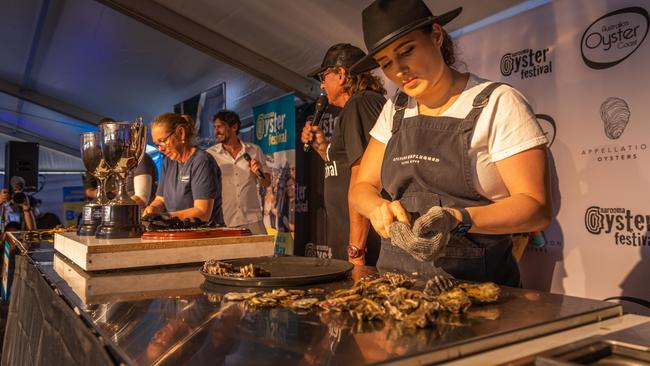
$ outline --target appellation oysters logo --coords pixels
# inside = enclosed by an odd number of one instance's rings
[[[601,118],[603,122],[606,136],[610,139],[614,140],[619,138],[623,133],[629,121],[631,113],[628,105],[625,100],[615,97],[609,97],[601,105]]]
[[[633,215],[631,210],[623,208],[609,208],[594,206],[590,206],[585,212],[585,228],[591,234],[596,235],[613,234],[615,245],[636,246],[650,246],[650,237],[647,235],[650,230],[650,215],[644,214],[639,214]]]
[[[606,162],[632,160],[637,159],[648,151],[648,143],[639,141],[637,136],[632,136],[628,135],[625,142],[619,140],[629,123],[631,114],[630,108],[624,99],[616,97],[609,97],[602,102],[600,106],[600,115],[603,125],[605,136],[611,140],[617,140],[617,145],[608,145],[592,146],[588,148],[583,148],[581,155],[586,157],[593,156],[597,162]],[[630,140],[638,140],[631,143]]]
[[[581,41],[581,52],[583,60],[588,67],[599,70],[609,68],[614,66],[631,56],[640,46],[646,38],[648,32],[649,16],[647,11],[640,7],[627,7],[607,14],[594,21],[583,33]]]

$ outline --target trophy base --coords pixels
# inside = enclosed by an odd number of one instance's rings
[[[102,206],[94,204],[88,204],[83,207],[82,216],[81,222],[76,233],[80,236],[94,236],[96,232],[97,228],[102,222]]]
[[[102,223],[96,230],[95,237],[99,239],[135,238],[141,237],[144,231],[144,227],[140,223],[140,209],[138,205],[105,205],[103,209]]]

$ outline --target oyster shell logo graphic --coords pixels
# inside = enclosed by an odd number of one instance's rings
[[[511,75],[513,71],[513,60],[512,55],[511,53],[507,53],[502,56],[500,64],[500,68],[502,75],[507,76]]]
[[[642,7],[627,7],[607,14],[597,19],[583,33],[581,41],[581,52],[583,60],[588,67],[599,70],[612,67],[630,57],[641,45],[647,36],[649,19],[648,12]]]
[[[265,114],[261,114],[257,117],[255,129],[256,133],[256,136],[258,140],[262,140],[264,137],[265,127],[264,118]]]
[[[601,114],[601,118],[604,124],[605,135],[610,139],[618,139],[623,133],[629,121],[630,115],[630,111],[626,102],[622,99],[614,97],[610,97],[603,102],[600,109]]]
[[[587,209],[585,213],[585,226],[588,232],[592,234],[600,234],[603,228],[604,224],[604,218],[600,211],[600,207],[592,206]]]

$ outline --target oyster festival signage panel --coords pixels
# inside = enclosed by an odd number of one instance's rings
[[[277,254],[294,254],[295,202],[295,170],[296,125],[295,98],[293,92],[253,108],[254,120],[254,142],[261,147],[267,158],[266,166],[270,169],[271,179],[271,186],[264,189],[262,196],[264,223],[269,233],[275,236],[275,250]]]
[[[646,63],[650,58],[650,42],[647,38],[649,2],[645,1],[611,0],[559,0],[547,3],[504,20],[455,37],[461,57],[470,71],[482,77],[511,84],[526,96],[534,110],[542,127],[552,141],[550,153],[554,208],[554,222],[544,233],[545,245],[528,245],[520,264],[524,287],[598,299],[613,299],[621,302],[628,312],[649,313],[642,304],[650,304],[650,291],[647,283],[650,276],[650,168],[650,106],[648,102],[650,73]]]

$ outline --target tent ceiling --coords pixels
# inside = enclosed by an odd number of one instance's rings
[[[0,40],[3,50],[0,60],[0,91],[15,95],[18,89],[23,96],[31,93],[44,98],[31,100],[40,106],[0,93],[0,132],[11,135],[11,131],[28,131],[55,147],[59,144],[68,153],[78,148],[78,133],[94,128],[95,116],[107,116],[127,120],[142,115],[148,120],[163,112],[170,111],[173,105],[217,84],[226,82],[226,106],[246,117],[252,114],[252,107],[289,91],[268,83],[117,11],[102,3],[129,3],[123,0],[24,0],[20,1],[3,1],[0,6]],[[372,1],[328,0],[238,0],[139,0],[131,3],[161,6],[213,32],[221,35],[257,55],[293,72],[300,77],[319,64],[326,49],[334,43],[347,42],[363,46],[359,13]],[[443,12],[462,5],[466,9],[448,28],[453,30],[518,4],[522,0],[496,0],[481,2],[466,0],[425,0],[435,12]],[[7,92],[7,85],[13,88],[15,92]]]
[[[319,65],[326,50],[334,43],[351,43],[365,50],[362,34],[361,21],[361,12],[373,0],[300,0],[270,0],[266,1],[254,0],[225,1],[203,0],[155,0],[155,1],[192,20],[272,60],[304,75]],[[456,30],[523,2],[522,0],[493,0],[487,1],[465,0],[424,0],[436,15],[453,9],[459,6],[464,7],[461,15],[445,27],[449,31]]]

